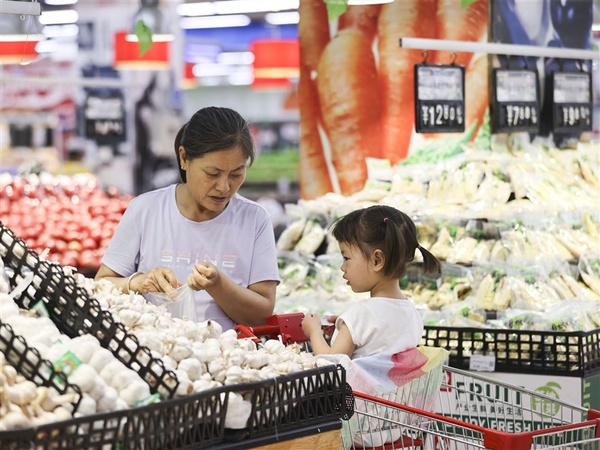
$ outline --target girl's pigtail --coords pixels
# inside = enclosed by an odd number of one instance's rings
[[[440,275],[441,273],[441,263],[433,254],[423,247],[419,245],[418,247],[422,254],[423,258],[423,266],[425,274]]]

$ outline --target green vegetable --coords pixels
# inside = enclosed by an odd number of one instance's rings
[[[422,163],[434,163],[465,152],[463,146],[469,142],[475,131],[477,123],[475,122],[461,136],[444,139],[433,139],[428,142],[422,147],[414,152],[398,164],[401,165],[408,165]]]

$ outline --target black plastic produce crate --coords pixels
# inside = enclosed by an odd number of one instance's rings
[[[20,375],[33,382],[38,386],[44,386],[53,388],[60,394],[65,394],[69,392],[73,392],[77,394],[77,399],[73,404],[74,408],[72,412],[76,412],[82,397],[82,393],[78,386],[70,384],[65,373],[56,370],[51,362],[43,358],[37,349],[30,347],[22,336],[16,334],[10,325],[2,321],[2,317],[0,317],[0,352],[4,355],[6,362],[12,366]]]
[[[232,442],[242,440],[259,438],[341,419],[352,414],[352,393],[346,381],[346,373],[342,366],[329,365],[267,380],[231,386],[231,390],[241,394],[252,403],[252,411],[246,428],[239,430],[225,430],[225,440]]]
[[[0,432],[0,447],[4,450],[49,449],[66,450],[154,450],[189,449],[201,449],[210,447],[223,441],[223,429],[226,397],[221,389],[164,401],[141,407],[81,417],[32,428]]]
[[[137,372],[149,385],[152,392],[157,392],[164,398],[173,398],[178,385],[175,373],[166,369],[162,360],[153,356],[148,348],[140,345],[136,337],[128,332],[123,324],[115,320],[110,312],[102,309],[97,300],[89,296],[86,290],[77,285],[75,277],[58,264],[40,259],[36,252],[28,249],[24,241],[15,237],[11,230],[3,226],[0,221],[0,255],[6,267],[10,268],[13,272],[9,280],[10,288],[14,289],[24,277],[34,275],[31,284],[14,299],[21,308],[31,309],[41,302],[45,307],[50,318],[62,333],[72,338],[86,333],[96,337],[102,346],[112,351],[115,356],[129,368]]]
[[[54,423],[34,428],[0,432],[0,447],[4,450],[46,449],[77,450],[116,449],[129,450],[167,450],[217,448],[249,448],[260,443],[304,435],[310,432],[316,433],[321,425],[325,429],[341,428],[341,418],[347,415],[346,404],[352,405],[345,379],[345,370],[340,366],[331,365],[259,382],[224,387],[140,407],[109,413],[97,414]],[[252,404],[252,411],[246,428],[239,430],[228,430],[224,428],[229,396],[233,392],[242,393],[248,396]]]
[[[488,355],[495,357],[495,371],[500,372],[541,374],[548,375],[584,377],[600,372],[600,329],[586,332],[570,332],[496,329],[426,326],[421,343],[424,345],[442,347],[450,351],[449,366],[469,370],[471,355]]]

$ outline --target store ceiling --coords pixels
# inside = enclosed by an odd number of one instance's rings
[[[253,41],[261,39],[297,39],[297,11],[299,0],[201,0],[197,1],[149,0],[128,0],[127,5],[121,0],[39,0],[42,4],[42,14],[39,18],[48,39],[39,46],[51,59],[64,61],[75,60],[84,48],[93,48],[82,44],[86,37],[81,33],[88,30],[81,27],[89,24],[90,11],[93,11],[92,17],[102,17],[103,10],[123,9],[123,16],[132,17],[136,7],[159,5],[164,14],[168,16],[171,27],[181,26],[185,37],[183,47],[183,59],[185,63],[200,64],[221,64],[218,57],[223,53],[247,53]],[[220,19],[245,18],[247,25],[232,27],[218,26]],[[204,22],[201,28],[193,27],[196,19]],[[97,39],[107,40],[113,36],[109,29],[109,35]],[[237,69],[247,72],[249,67],[238,67]],[[122,21],[124,17],[115,17],[114,22]],[[140,6],[133,7],[134,2]],[[105,28],[105,23],[99,26]]]

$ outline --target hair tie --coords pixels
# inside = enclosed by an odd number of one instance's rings
[[[383,222],[386,223],[387,223],[388,219],[387,217],[384,217]]]

